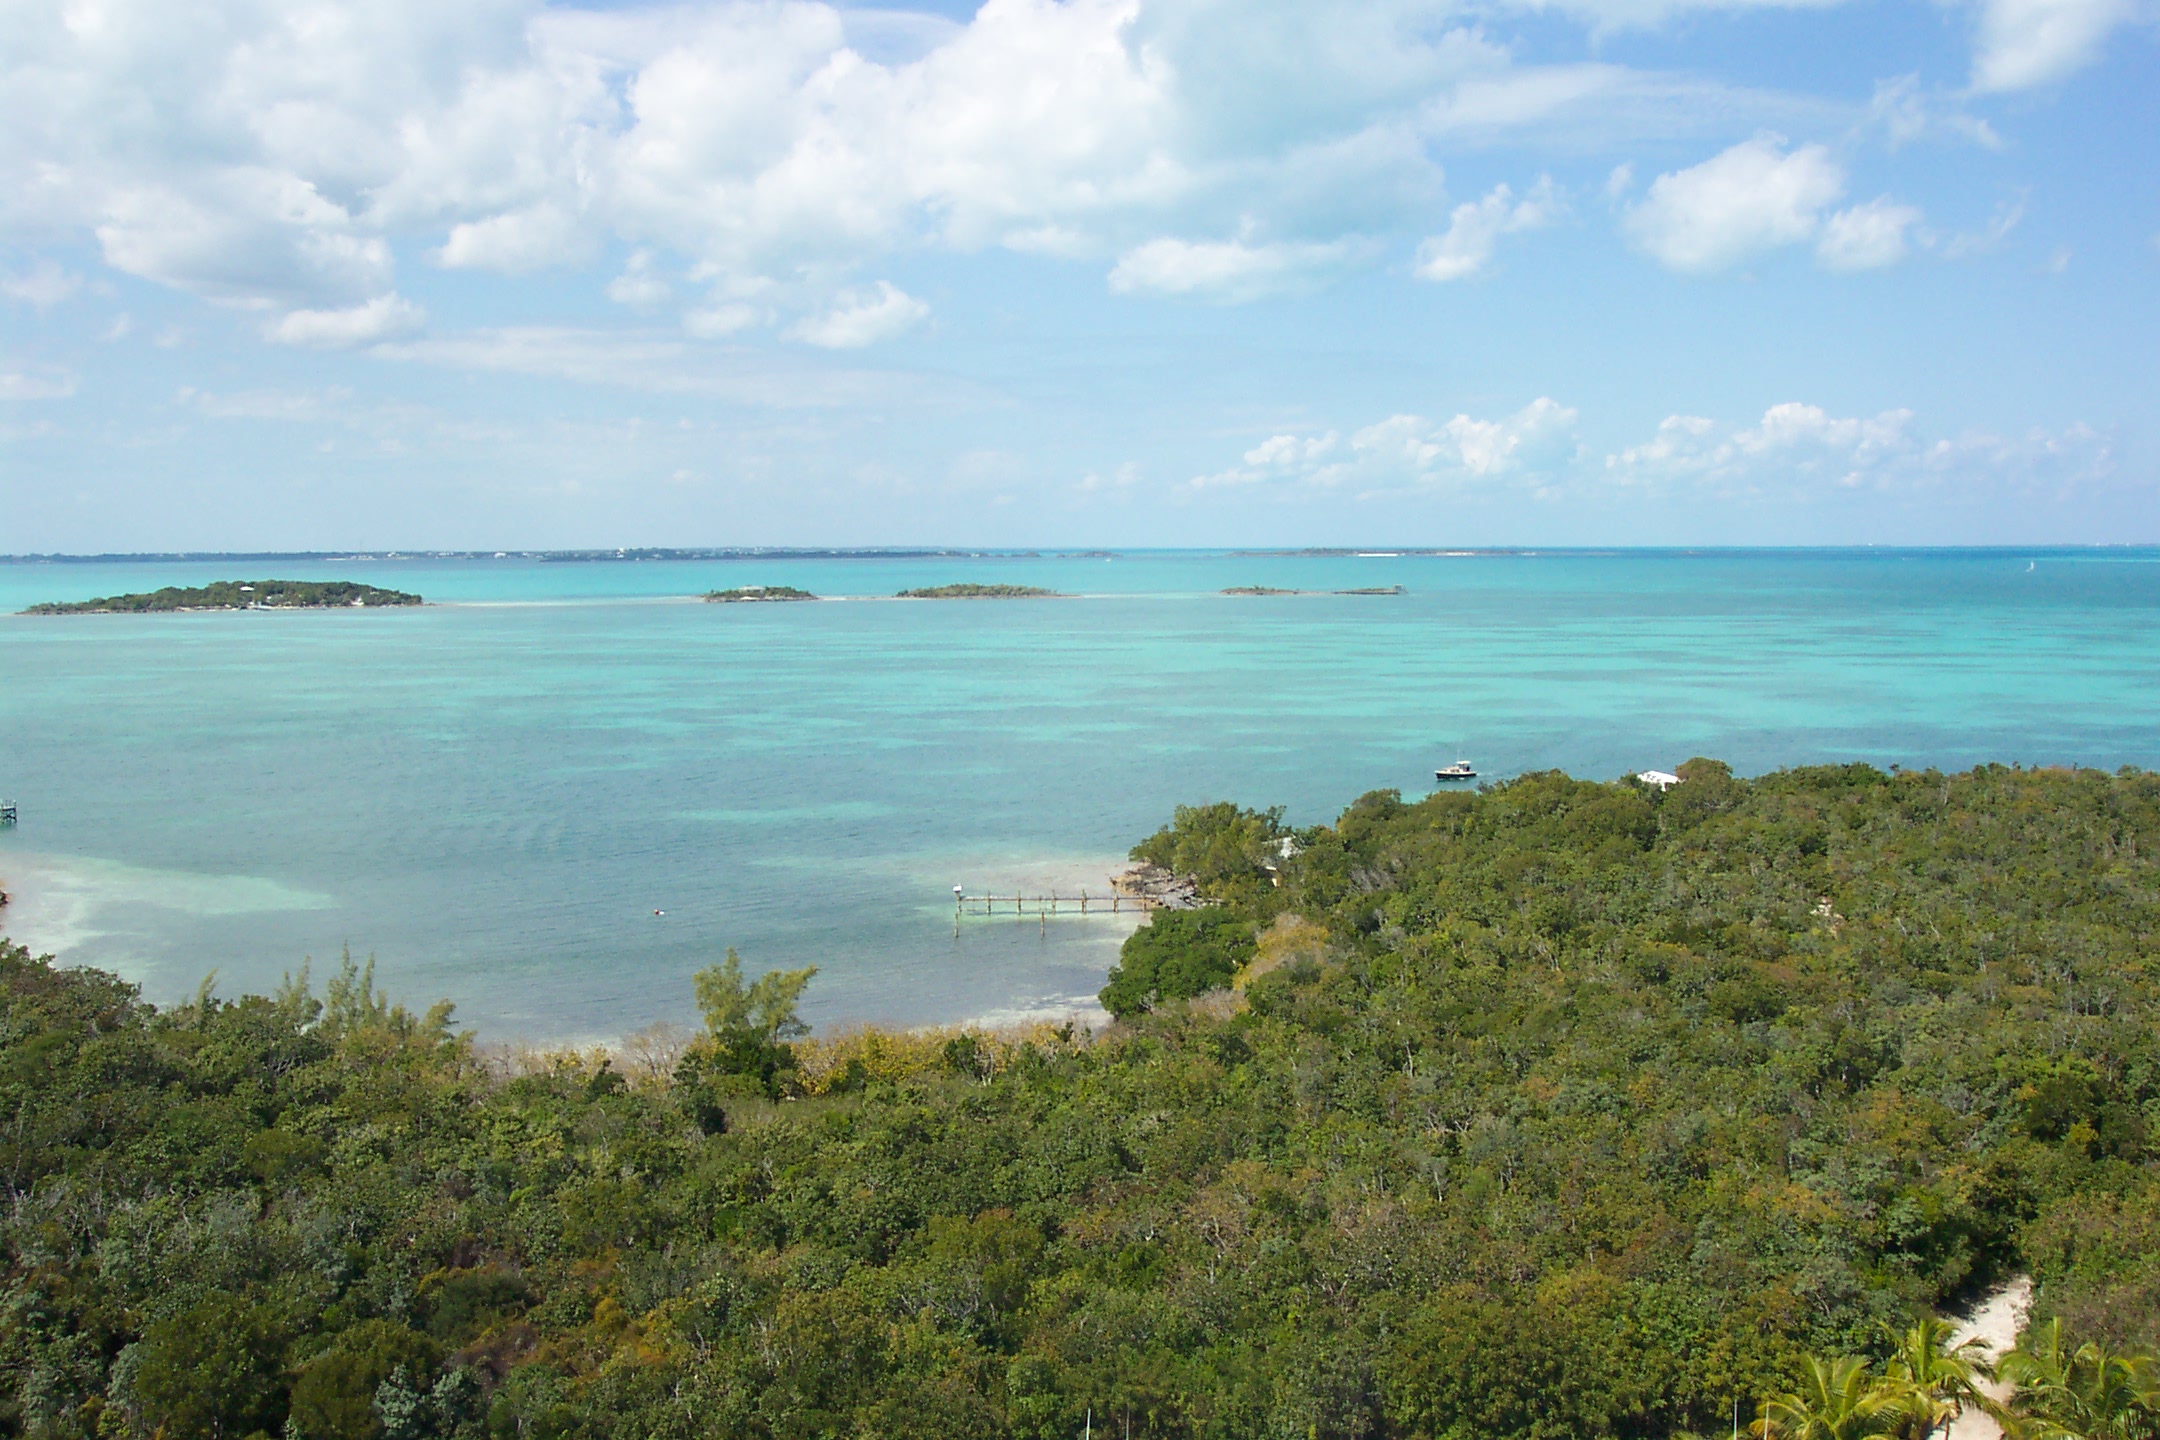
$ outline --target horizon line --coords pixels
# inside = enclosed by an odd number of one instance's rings
[[[2060,542],[2024,545],[1895,543],[1787,544],[1500,545],[1072,547],[1046,546],[664,546],[567,548],[403,547],[305,550],[42,552],[0,554],[0,564],[18,565],[152,562],[483,560],[499,559],[597,563],[685,562],[748,559],[1029,559],[1196,555],[1267,558],[1454,558],[1627,555],[1869,553],[2001,554],[2005,555],[2160,550],[2160,542]]]

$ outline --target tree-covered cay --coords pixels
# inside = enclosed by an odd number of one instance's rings
[[[254,581],[222,581],[199,587],[167,587],[151,592],[97,598],[81,602],[45,603],[29,607],[26,614],[141,613],[213,610],[414,606],[422,604],[422,596],[353,582],[262,580]]]
[[[708,602],[723,603],[753,603],[811,601],[819,598],[816,594],[796,587],[781,585],[760,585],[736,587],[708,592],[702,598]]]
[[[1736,1404],[1783,1435],[1847,1396],[1838,1434],[1925,1434],[1911,1385],[1952,1386],[1905,1337],[1931,1313],[2012,1272],[2037,1278],[2024,1417],[2032,1433],[2151,1433],[2138,1360],[2160,1323],[2160,1048],[2154,984],[2160,779],[2140,772],[1793,770],[1746,781],[1699,760],[1669,793],[1544,775],[1414,803],[1376,792],[1320,828],[1230,806],[1192,806],[1136,853],[1198,873],[1220,903],[1128,950],[1156,976],[1108,1033],[799,1035],[793,1009],[810,976],[713,966],[695,988],[707,1027],[692,1042],[504,1067],[454,1033],[447,1010],[408,1015],[348,967],[326,989],[153,1009],[114,977],[0,958],[4,1428],[38,1435],[576,1436],[1073,1436],[1087,1423],[1152,1436],[1531,1437],[1726,1434]]]

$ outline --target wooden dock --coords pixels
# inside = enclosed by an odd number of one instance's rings
[[[1129,895],[1113,891],[1108,894],[1092,894],[1084,889],[1077,896],[1054,893],[1044,895],[972,895],[955,891],[956,915],[1010,915],[1016,918],[1050,917],[1061,915],[1086,915],[1144,913],[1162,907],[1164,902],[1152,897]]]

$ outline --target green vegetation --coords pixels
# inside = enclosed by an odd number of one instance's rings
[[[1379,587],[1366,587],[1338,590],[1331,593],[1348,596],[1389,596],[1405,594],[1405,588],[1400,585]]]
[[[2030,1331],[1996,1368],[1997,1377],[2016,1387],[2007,1408],[2006,1427],[2014,1433],[2053,1440],[2059,1437],[2149,1437],[2160,1433],[2160,1374],[2150,1353],[2119,1353],[2105,1344],[2089,1340],[2073,1348],[2064,1338],[2059,1316]]]
[[[795,587],[782,585],[746,586],[708,592],[703,597],[707,602],[730,603],[787,602],[818,600],[818,595]]]
[[[1165,1000],[1189,1000],[1210,991],[1227,987],[1257,951],[1251,925],[1241,915],[1212,909],[1184,911],[1162,910],[1128,939],[1099,999],[1112,1014],[1125,1017],[1152,1009]]]
[[[1996,1364],[1991,1365],[1973,1340],[1953,1348],[1951,1326],[1938,1318],[1927,1318],[1901,1334],[1885,1327],[1888,1357],[1878,1371],[1859,1356],[1805,1360],[1800,1388],[1764,1399],[1751,1433],[1765,1440],[1921,1440],[1944,1431],[1961,1413],[1984,1412],[2013,1440],[2142,1440],[2160,1433],[2160,1377],[2149,1354],[2123,1354],[2092,1340],[2072,1349],[2064,1341],[2059,1317],[2034,1327]],[[1988,1392],[1991,1378],[2010,1388],[2007,1403]]]
[[[1003,599],[1049,597],[1056,596],[1058,592],[1037,587],[1014,585],[988,585],[972,583],[959,583],[899,591],[896,598],[933,599]]]
[[[350,582],[261,580],[252,582],[222,581],[199,587],[166,587],[153,592],[98,598],[82,602],[38,604],[23,613],[46,615],[92,613],[141,613],[210,610],[415,606],[424,603],[419,595]]]
[[[1254,914],[1279,908],[1267,903],[1273,880],[1267,867],[1280,853],[1285,839],[1295,839],[1282,825],[1282,807],[1260,812],[1243,810],[1226,802],[1200,806],[1177,806],[1171,824],[1132,848],[1131,859],[1197,878],[1206,896],[1239,906],[1242,913]]]
[[[1135,855],[1200,875],[1213,908],[1159,913],[1122,956],[1118,981],[1144,986],[1107,1034],[801,1034],[805,970],[748,977],[733,957],[696,977],[697,1037],[638,1036],[618,1054],[492,1059],[453,1031],[447,1006],[413,1017],[347,963],[324,989],[153,1009],[117,978],[0,954],[1,1433],[43,1436],[1072,1437],[1084,1429],[1195,1437],[1661,1437],[1727,1433],[1736,1407],[1767,1437],[1927,1436],[1979,1374],[1929,1317],[2013,1272],[2036,1277],[2036,1327],[2001,1369],[2020,1386],[2007,1418],[2025,1436],[2154,1434],[2149,1348],[2160,1335],[2160,873],[2160,776],[1985,768],[1960,776],[1827,766],[1743,780],[1700,760],[1670,792],[1542,775],[1412,803],[1377,791],[1322,828],[1225,805],[1188,807]]]

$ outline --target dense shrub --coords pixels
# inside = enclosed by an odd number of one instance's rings
[[[1160,915],[1118,971],[1137,996],[1111,1034],[799,1036],[792,1009],[804,978],[716,966],[699,981],[708,1028],[678,1064],[566,1057],[512,1071],[487,1066],[441,1008],[415,1018],[347,967],[325,989],[153,1009],[120,980],[0,949],[0,1433],[49,1437],[252,1436],[1075,1436],[1309,1437],[1614,1436],[1726,1433],[1736,1405],[1807,1398],[1810,1355],[1891,1358],[1885,1332],[2021,1269],[2037,1276],[2037,1313],[2120,1348],[2160,1339],[2160,874],[2160,779],[2141,773],[1808,769],[1746,779],[1694,762],[1671,792],[1545,775],[1415,802],[1377,791],[1285,847],[1268,813],[1199,806],[1165,834],[1167,860],[1204,860],[1221,907]],[[1250,954],[1236,993],[1196,1007],[1173,998],[1223,985]],[[2067,1340],[2032,1363],[2078,1374]]]
[[[1100,998],[1104,1008],[1121,1017],[1144,1012],[1160,1001],[1186,999],[1227,985],[1256,950],[1252,921],[1243,913],[1204,908],[1190,911],[1160,911],[1127,939]]]

